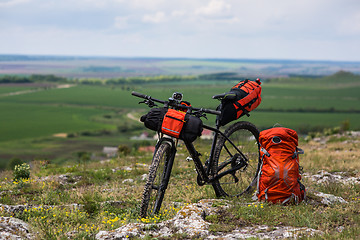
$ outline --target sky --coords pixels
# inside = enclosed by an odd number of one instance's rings
[[[207,58],[320,60],[341,61],[360,61],[360,0],[0,0],[0,54],[12,54],[78,56],[144,57]]]

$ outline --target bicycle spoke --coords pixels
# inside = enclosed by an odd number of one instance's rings
[[[217,195],[224,196],[238,196],[247,191],[249,186],[251,186],[258,172],[259,160],[258,137],[259,133],[255,126],[247,122],[238,122],[229,127],[225,132],[227,138],[220,138],[215,153],[215,163],[218,169],[217,173],[220,174],[233,168],[245,161],[247,165],[222,177],[216,182],[213,185]]]

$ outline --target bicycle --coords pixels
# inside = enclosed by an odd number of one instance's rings
[[[209,157],[203,165],[200,159],[201,154],[197,152],[192,142],[183,140],[186,147],[194,163],[197,174],[197,183],[200,187],[206,184],[211,184],[217,197],[240,196],[246,193],[250,193],[256,186],[258,173],[260,168],[259,137],[259,132],[255,125],[246,121],[239,121],[229,126],[224,132],[220,131],[220,125],[217,117],[215,128],[204,124],[203,128],[208,129],[214,133]],[[159,139],[156,145],[142,197],[140,212],[140,217],[145,217],[149,215],[155,215],[159,213],[169,181],[177,149],[178,140],[168,136],[158,131]],[[221,115],[220,111],[209,109],[181,105],[182,94],[176,93],[166,101],[161,100],[136,92],[132,92],[133,96],[146,99],[138,103],[143,103],[147,105],[151,108],[157,106],[156,103],[164,104],[164,108],[182,109],[186,109],[188,113],[199,118],[204,117],[208,114]],[[213,99],[223,100],[226,94],[214,95]]]

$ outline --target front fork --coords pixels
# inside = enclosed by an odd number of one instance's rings
[[[171,146],[171,152],[170,150],[171,155],[165,160],[164,167],[164,172],[161,174],[163,174],[162,179],[169,179],[170,177],[174,161],[177,150],[176,146],[177,142],[175,143],[173,139],[164,137],[161,137],[159,141],[157,143],[155,148],[154,155],[155,155],[160,145],[164,142],[168,142]],[[161,192],[165,192],[168,186],[168,182],[170,181],[163,181],[160,183],[159,190],[159,195],[160,193]]]

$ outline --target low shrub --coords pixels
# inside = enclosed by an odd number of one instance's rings
[[[31,178],[30,177],[30,168],[29,164],[25,163],[24,163],[20,165],[16,165],[14,168],[14,173],[13,171],[14,176],[14,180],[27,179]]]

